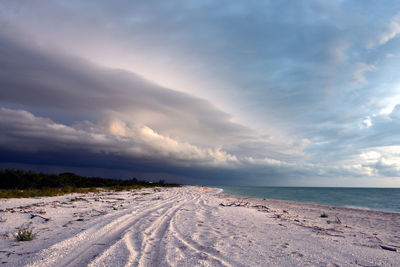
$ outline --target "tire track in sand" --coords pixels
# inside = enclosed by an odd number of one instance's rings
[[[170,202],[164,206],[156,210],[146,213],[146,216],[141,216],[135,221],[121,238],[111,246],[104,250],[101,255],[100,255],[90,262],[89,266],[111,266],[118,262],[118,266],[137,266],[139,262],[139,258],[141,258],[143,249],[147,243],[145,240],[146,236],[150,235],[153,231],[157,230],[160,220],[169,215],[174,207],[174,203],[182,201],[179,197],[176,201]],[[125,250],[128,254],[117,256],[114,254],[125,254],[120,251]],[[147,232],[147,235],[143,234]],[[157,240],[153,241],[157,243]]]
[[[161,266],[163,258],[160,252],[162,247],[162,241],[166,241],[164,238],[169,229],[171,220],[172,220],[177,212],[181,207],[185,205],[188,200],[186,200],[178,205],[173,206],[161,216],[157,219],[143,232],[142,247],[138,256],[138,266],[142,267],[149,266]],[[165,256],[164,259],[165,262]]]
[[[179,200],[181,196],[176,194],[166,200],[163,200],[151,208],[147,208],[152,204],[156,204],[154,202],[142,208],[126,211],[124,211],[123,215],[114,220],[115,216],[108,218],[105,222],[101,221],[97,224],[92,225],[86,230],[73,237],[57,243],[48,248],[41,251],[35,258],[39,258],[40,259],[28,265],[31,266],[81,266],[86,265],[92,261],[96,256],[119,240],[123,232],[124,232],[142,218],[147,216],[155,211]]]
[[[170,225],[171,229],[170,231],[177,240],[181,243],[187,248],[188,248],[195,253],[203,254],[215,261],[218,265],[223,266],[241,266],[241,264],[234,262],[220,254],[220,252],[215,249],[211,247],[207,247],[200,244],[191,238],[187,235],[183,235],[181,231],[178,228],[173,217]],[[188,210],[193,211],[196,213],[201,209],[206,210],[212,207],[206,207],[204,201],[204,195],[202,195],[196,203],[202,207],[195,206],[197,207]],[[195,230],[195,226],[192,230]]]

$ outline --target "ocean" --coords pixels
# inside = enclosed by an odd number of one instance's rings
[[[343,188],[321,187],[255,187],[239,186],[235,187],[229,186],[220,186],[220,192],[230,195],[257,198],[264,198],[302,202],[348,207],[354,208],[375,210],[396,212],[400,212],[400,188]]]

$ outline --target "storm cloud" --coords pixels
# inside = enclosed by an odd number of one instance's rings
[[[304,2],[282,1],[184,1],[147,1],[143,2],[121,1],[61,1],[13,1],[0,3],[0,149],[2,166],[58,166],[62,169],[84,169],[86,174],[99,169],[125,177],[134,175],[166,177],[172,181],[206,184],[321,185],[351,185],[399,186],[399,102],[398,53],[400,45],[398,3],[394,1],[360,3],[349,1],[314,1]]]

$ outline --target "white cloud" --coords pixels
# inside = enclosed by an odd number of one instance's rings
[[[49,151],[62,147],[66,149],[86,148],[90,152],[94,153],[103,152],[118,155],[124,155],[129,158],[142,157],[151,158],[161,160],[170,161],[175,164],[189,166],[193,165],[216,166],[225,166],[239,162],[236,156],[226,152],[219,147],[211,148],[213,147],[204,148],[196,146],[187,142],[182,142],[167,136],[163,136],[147,126],[140,127],[129,125],[118,119],[111,120],[108,128],[98,126],[78,129],[73,126],[69,126],[56,123],[49,119],[35,116],[31,113],[21,110],[13,110],[5,108],[0,108],[0,128],[5,129],[0,137],[0,145],[9,149],[26,149],[30,148],[31,151]]]
[[[365,118],[362,123],[362,128],[370,128],[372,126],[372,122],[370,117],[369,116]]]
[[[392,113],[397,105],[400,103],[400,94],[396,93],[393,93],[390,97],[384,98],[380,100],[381,104],[384,107],[380,109],[379,113],[382,115],[388,115]],[[392,91],[397,92],[399,91],[400,86],[395,86],[394,89],[391,89]]]
[[[112,134],[118,136],[127,136],[127,129],[126,123],[120,120],[111,120],[109,124],[109,128],[108,129],[110,134]]]
[[[400,177],[400,146],[385,146],[379,147],[371,148],[365,151],[360,154],[360,165],[364,168],[369,168],[372,175],[373,174],[388,177]]]
[[[344,166],[343,168],[351,173],[358,174],[356,175],[371,176],[376,176],[376,173],[374,169],[368,166],[367,166],[360,164],[355,164],[348,166]]]
[[[380,153],[376,151],[365,151],[367,152],[362,152],[360,155],[360,157],[368,163],[376,163],[377,160],[382,157],[381,153]]]
[[[142,151],[145,154],[150,152],[154,156],[158,156],[171,157],[182,162],[195,161],[190,164],[198,165],[196,164],[205,165],[226,165],[234,163],[238,161],[237,157],[222,150],[219,147],[215,148],[201,148],[186,142],[181,142],[167,136],[163,136],[147,126],[139,128],[136,135],[146,147],[146,150]]]
[[[373,48],[382,45],[386,44],[386,43],[395,38],[400,34],[400,12],[391,18],[391,19],[389,24],[387,25],[385,30],[381,33],[377,39],[368,43],[367,48]],[[387,57],[391,57],[394,55],[390,54],[387,54]]]
[[[88,122],[70,126],[57,123],[48,118],[38,117],[27,111],[0,108],[0,128],[5,129],[0,136],[0,147],[15,150],[38,152],[58,151],[60,149],[71,151],[84,150],[89,153],[104,154],[111,156],[123,157],[129,160],[144,159],[156,162],[166,162],[176,166],[193,167],[212,167],[235,168],[239,167],[250,168],[255,167],[260,168],[264,167],[287,168],[304,168],[303,164],[299,162],[288,162],[284,160],[268,157],[239,156],[228,152],[220,147],[207,147],[199,146],[164,135],[145,125],[135,125],[125,122],[118,118],[110,119],[105,127],[101,124],[96,125]],[[299,142],[291,144],[298,150],[310,145],[310,140],[304,139]]]
[[[397,13],[391,20],[390,25],[389,23],[388,27],[387,31],[386,31],[380,35],[379,40],[379,45],[382,45],[386,43],[396,37],[400,34],[400,13]]]
[[[353,81],[357,83],[367,83],[367,81],[365,75],[366,72],[375,71],[376,69],[376,67],[374,65],[362,63],[357,63],[353,71]]]

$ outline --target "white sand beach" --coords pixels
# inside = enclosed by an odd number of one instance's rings
[[[97,194],[76,194],[54,197],[0,200],[0,264],[8,266],[283,266],[400,266],[400,213],[392,213],[272,200],[239,198],[213,194],[199,187],[186,187],[178,188],[156,188],[125,192],[105,192]],[[31,241],[17,242],[13,235],[19,227],[29,227],[38,235]],[[321,213],[327,213],[327,218],[320,218]]]

